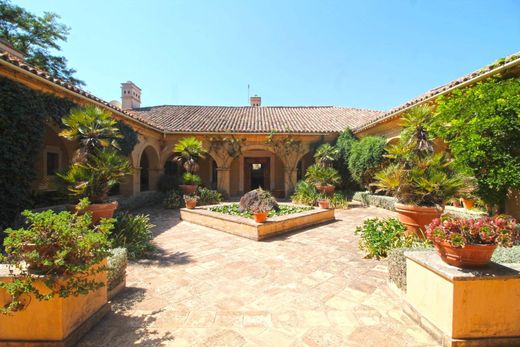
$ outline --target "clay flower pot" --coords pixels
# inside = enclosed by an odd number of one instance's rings
[[[186,208],[190,209],[194,209],[196,207],[197,201],[198,200],[192,199],[194,200],[189,200],[185,201]]]
[[[491,260],[491,258],[497,246],[496,244],[487,245],[485,244],[477,244],[473,245],[467,244],[462,247],[455,247],[446,242],[442,241],[443,242],[434,242],[435,247],[442,260],[448,264],[451,265],[462,268],[472,268],[486,266]]]
[[[325,199],[321,199],[323,200],[319,200],[318,203],[319,207],[323,209],[328,209],[330,204],[329,205],[329,200]]]
[[[333,194],[335,190],[335,186],[333,185],[322,185],[316,184],[316,189],[322,194],[331,195]]]
[[[91,204],[85,209],[79,213],[90,212],[92,216],[92,223],[97,224],[101,218],[112,218],[116,209],[117,209],[118,205],[117,201],[112,202],[99,204]]]
[[[465,209],[472,209],[474,206],[474,200],[472,199],[462,198],[463,205]]]
[[[396,203],[395,205],[395,209],[398,214],[399,219],[402,223],[406,225],[409,235],[417,235],[419,238],[424,239],[425,235],[426,226],[430,224],[435,218],[439,218],[444,210],[437,207],[428,207],[411,205],[407,205]]]
[[[181,188],[182,193],[187,195],[192,194],[194,194],[196,191],[198,186],[196,185],[179,185],[180,190]]]
[[[256,223],[262,223],[266,221],[268,212],[256,212],[258,213],[253,213],[254,217]]]

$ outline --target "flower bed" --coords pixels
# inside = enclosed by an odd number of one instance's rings
[[[262,240],[266,238],[307,227],[313,225],[329,222],[334,220],[334,209],[324,209],[288,204],[279,204],[280,209],[277,213],[271,214],[267,220],[263,223],[256,223],[249,213],[239,213],[237,204],[225,204],[223,205],[204,207],[197,207],[194,209],[181,208],[180,213],[181,219],[188,222],[201,225],[243,237],[255,240]]]
[[[241,212],[238,204],[234,203],[234,204],[221,205],[208,208],[208,210],[215,212],[222,213],[234,216],[238,216],[247,218],[251,218],[254,216],[248,211]],[[268,218],[293,214],[311,210],[314,208],[306,206],[284,205],[280,205],[278,211],[272,210],[268,212]]]

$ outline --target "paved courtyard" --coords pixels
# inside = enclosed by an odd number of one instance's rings
[[[358,248],[354,229],[364,218],[390,216],[391,212],[375,208],[356,207],[348,210],[336,211],[336,222],[262,242],[253,241],[180,221],[177,212],[159,208],[148,210],[156,227],[155,242],[160,252],[152,259],[131,263],[128,268],[127,289],[113,301],[113,311],[81,340],[80,346],[357,346],[436,346],[435,341],[402,312],[395,296],[386,286],[387,270],[384,262],[364,259]]]

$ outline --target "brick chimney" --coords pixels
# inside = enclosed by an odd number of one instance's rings
[[[128,81],[121,84],[121,93],[122,109],[131,109],[140,108],[141,100],[141,89],[132,82]]]
[[[250,97],[250,106],[254,107],[258,107],[261,106],[261,97],[257,95],[255,95]]]

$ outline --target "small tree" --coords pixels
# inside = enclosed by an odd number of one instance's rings
[[[361,139],[360,141],[353,143],[350,153],[348,164],[348,167],[353,179],[362,186],[368,188],[370,183],[372,183],[375,173],[380,169],[384,159],[386,141],[383,137],[375,136],[368,136]]]
[[[478,188],[476,194],[489,204],[496,205],[502,210],[509,189],[520,189],[520,78],[511,78],[507,79],[493,78],[477,84],[469,88],[453,91],[448,97],[442,96],[437,99],[438,105],[435,116],[430,123],[429,129],[445,142],[454,156],[457,166],[476,178]]]
[[[178,154],[174,159],[176,162],[181,163],[186,171],[192,174],[198,172],[199,168],[198,160],[205,157],[205,155],[207,152],[203,147],[202,142],[194,137],[187,137],[179,140],[173,148],[173,152]]]
[[[336,142],[335,146],[338,150],[339,154],[334,166],[338,171],[341,175],[342,179],[343,188],[349,188],[353,189],[357,188],[357,183],[353,179],[348,167],[349,159],[352,147],[358,140],[355,136],[351,129],[345,129],[339,136]]]

